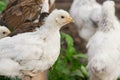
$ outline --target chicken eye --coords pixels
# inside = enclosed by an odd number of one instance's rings
[[[3,34],[6,34],[6,32],[3,32]]]
[[[61,16],[62,20],[64,17],[65,16]]]

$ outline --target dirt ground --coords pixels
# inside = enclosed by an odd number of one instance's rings
[[[62,28],[62,31],[69,34],[73,37],[74,41],[75,48],[79,51],[84,52],[86,52],[85,47],[83,43],[83,41],[79,36],[77,31],[77,27],[72,23],[70,24],[69,24]],[[68,11],[69,11],[70,7],[72,3],[72,0],[56,0],[56,6],[55,4],[56,8],[60,9],[64,9]],[[116,4],[116,14],[120,20],[120,0],[115,0]],[[101,3],[105,0],[96,0]]]

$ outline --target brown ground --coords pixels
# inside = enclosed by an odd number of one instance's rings
[[[69,24],[64,27],[63,27],[62,31],[69,34],[73,37],[74,41],[74,44],[77,50],[80,51],[85,52],[85,47],[83,45],[83,40],[79,37],[76,26],[72,23],[70,24]],[[56,0],[56,8],[60,9],[64,9],[69,11],[72,1],[73,0]],[[117,10],[116,14],[119,18],[120,20],[120,1],[119,0],[115,0],[116,2],[116,12]],[[104,0],[96,0],[102,3]]]

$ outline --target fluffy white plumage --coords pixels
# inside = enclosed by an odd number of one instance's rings
[[[49,13],[50,10],[49,9],[54,5],[55,1],[56,0],[44,0],[42,8],[43,9],[39,12],[44,13],[45,12]]]
[[[50,0],[50,6],[52,6],[55,2],[57,0]]]
[[[100,19],[101,10],[101,6],[100,4],[95,1],[97,0],[73,0],[73,3],[71,7],[70,12],[71,15],[75,21],[76,26],[77,24],[79,34],[81,38],[83,38],[87,43],[88,41],[93,35],[95,33],[98,26],[98,23]]]
[[[48,14],[50,10],[49,9],[54,5],[55,1],[56,0],[44,0],[41,12],[42,13],[47,12]]]
[[[43,3],[42,10],[41,8],[41,13],[47,12],[48,14],[49,12],[49,0],[44,0]]]
[[[6,37],[7,35],[11,33],[11,31],[7,28],[3,26],[0,26],[0,39]]]
[[[54,10],[46,19],[45,24],[39,28],[34,32],[30,32],[24,33],[11,37],[7,37],[0,40],[0,75],[11,76],[32,75],[31,74],[32,72],[37,73],[35,72],[43,71],[50,68],[54,63],[57,59],[59,55],[60,51],[60,35],[59,31],[62,26],[72,21],[72,19],[68,13],[66,11],[62,10]]]
[[[88,69],[90,76],[90,80],[117,80],[117,79],[120,74],[120,24],[118,19],[116,18],[115,14],[115,10],[114,5],[116,4],[112,1],[108,1],[104,2],[102,9],[102,14],[98,29],[94,36],[90,39],[87,46],[88,50],[88,58],[89,56],[88,64]]]

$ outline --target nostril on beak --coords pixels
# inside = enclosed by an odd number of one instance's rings
[[[70,17],[66,20],[69,22],[74,22],[74,20]]]

